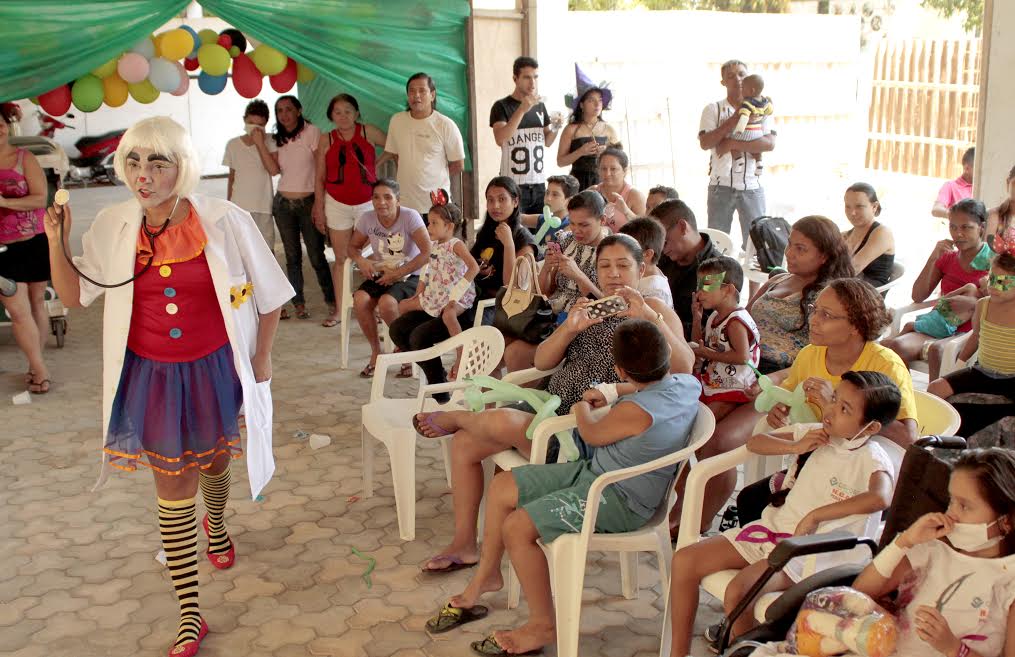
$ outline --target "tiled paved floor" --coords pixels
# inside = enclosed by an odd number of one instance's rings
[[[417,540],[408,544],[399,539],[386,457],[379,453],[376,496],[349,503],[360,492],[359,407],[368,397],[368,384],[355,376],[367,354],[355,328],[350,371],[337,368],[337,329],[324,329],[315,321],[283,322],[274,354],[275,435],[277,471],[260,504],[249,500],[244,462],[239,461],[226,521],[239,549],[235,568],[218,572],[201,558],[201,604],[212,631],[202,646],[201,656],[445,656],[470,655],[469,644],[492,628],[508,627],[522,619],[525,609],[506,611],[506,592],[489,596],[492,616],[463,630],[432,638],[423,631],[424,622],[448,596],[462,589],[468,571],[441,577],[421,575],[418,564],[442,546],[451,532],[451,501],[438,448],[422,444],[418,456]],[[66,348],[46,351],[55,381],[51,394],[33,397],[31,405],[13,406],[10,397],[23,389],[24,364],[7,327],[0,332],[0,654],[19,656],[76,657],[164,654],[176,628],[177,614],[167,572],[154,558],[160,547],[153,509],[153,487],[148,473],[116,473],[105,490],[88,492],[98,471],[100,436],[100,303],[90,309],[72,311]],[[581,654],[621,657],[657,655],[662,607],[658,587],[642,590],[639,599],[627,602],[621,595],[616,557],[594,554],[588,565],[582,620]],[[332,444],[316,451],[293,434],[298,430],[330,434]],[[351,554],[352,547],[377,559],[371,589],[360,576],[366,565]],[[315,320],[324,312],[314,283],[308,283]],[[647,556],[641,562],[641,582],[654,581]],[[698,630],[718,616],[703,606]]]

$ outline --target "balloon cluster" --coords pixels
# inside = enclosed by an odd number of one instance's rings
[[[245,98],[253,98],[260,93],[265,75],[274,91],[286,93],[298,82],[308,82],[315,77],[315,72],[272,47],[247,38],[238,30],[230,28],[218,33],[210,29],[196,31],[185,24],[177,28],[144,38],[132,48],[72,82],[58,87],[39,96],[37,102],[49,115],[58,116],[65,114],[72,104],[82,112],[94,112],[104,103],[113,108],[124,104],[129,96],[144,104],[153,102],[164,92],[180,97],[188,92],[190,79],[188,72],[201,69],[197,85],[205,93],[214,95],[224,91],[231,66],[233,85],[237,92]],[[246,53],[248,45],[253,49]]]

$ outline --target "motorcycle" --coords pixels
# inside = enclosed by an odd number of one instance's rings
[[[69,167],[64,180],[67,183],[75,183],[85,185],[98,182],[121,183],[114,174],[113,156],[126,130],[115,130],[96,136],[83,136],[74,143],[80,154],[76,157],[69,158]],[[75,128],[40,111],[37,112],[39,123],[42,128],[39,135],[45,137],[52,137],[56,130],[65,128],[73,129]],[[66,114],[70,118],[74,118],[74,114]]]

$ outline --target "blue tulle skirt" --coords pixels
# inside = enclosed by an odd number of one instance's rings
[[[231,345],[227,344],[207,356],[191,362],[172,363],[149,360],[127,350],[121,376],[112,409],[104,450],[109,456],[110,465],[133,472],[139,463],[163,474],[178,475],[192,468],[207,469],[218,455],[227,454],[235,458],[240,456],[239,414],[242,401],[242,388],[234,365]]]

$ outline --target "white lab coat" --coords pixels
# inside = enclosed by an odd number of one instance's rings
[[[245,450],[252,497],[256,497],[268,482],[274,471],[272,448],[272,409],[270,381],[255,383],[251,360],[256,348],[259,314],[266,314],[276,309],[294,296],[294,291],[265,242],[248,212],[225,200],[192,193],[188,198],[196,211],[208,240],[205,253],[242,387],[247,438]],[[136,260],[135,247],[142,220],[141,207],[135,198],[101,211],[83,237],[83,255],[74,258],[75,265],[88,276],[102,283],[115,283],[132,277]],[[103,445],[108,431],[112,406],[123,367],[132,311],[133,283],[106,290],[81,279],[81,305],[88,306],[105,292],[103,335]],[[247,283],[253,283],[253,299],[233,308],[229,291]],[[108,455],[103,452],[102,467],[96,489],[104,485],[109,473]],[[154,266],[146,275],[158,275]]]

